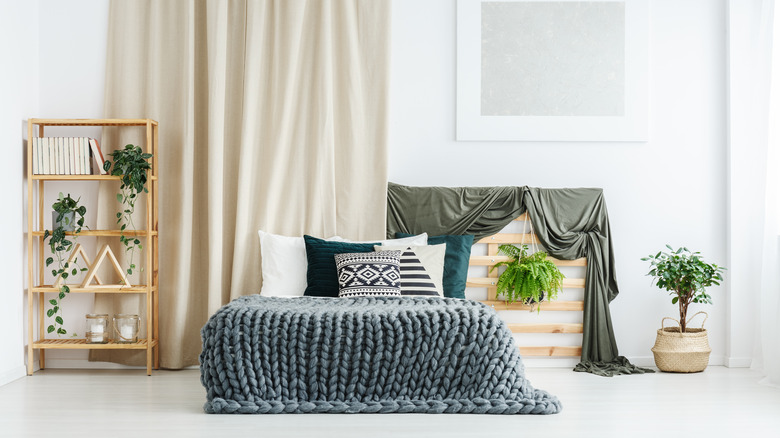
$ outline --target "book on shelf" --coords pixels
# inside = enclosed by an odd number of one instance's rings
[[[50,137],[45,139],[47,143],[47,153],[49,157],[49,163],[48,174],[54,174],[56,169],[55,164],[55,157],[56,159],[55,150],[55,139]]]
[[[89,141],[93,156],[97,165],[99,170],[99,174],[105,174],[107,173],[103,166],[104,166],[105,160],[99,146],[98,141],[90,137]]]
[[[33,174],[38,174],[39,172],[38,167],[39,165],[38,160],[39,156],[39,152],[37,150],[38,139],[36,138],[29,139],[29,141],[32,141],[32,158],[31,156],[32,162],[32,169]]]
[[[102,168],[105,160],[97,140],[87,137],[33,137],[32,142],[32,166],[34,174],[59,175],[77,175],[104,174],[108,173]],[[93,158],[98,170],[95,171],[91,165]]]

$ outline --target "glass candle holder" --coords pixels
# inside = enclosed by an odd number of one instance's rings
[[[132,314],[116,314],[113,318],[114,331],[115,335],[115,342],[120,343],[135,343],[138,341],[139,323],[139,316]]]
[[[106,344],[109,340],[109,318],[107,314],[86,314],[86,343],[99,344]]]

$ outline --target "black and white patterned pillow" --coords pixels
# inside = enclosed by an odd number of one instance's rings
[[[363,253],[347,253],[334,255],[338,274],[339,290],[339,297],[390,296],[401,296],[400,257],[402,251],[395,250],[391,251],[382,251]]]

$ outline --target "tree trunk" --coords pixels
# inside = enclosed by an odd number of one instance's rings
[[[680,326],[681,332],[685,333],[687,329],[686,326],[687,315],[688,305],[690,304],[691,294],[689,293],[679,295],[678,303],[680,312]]]

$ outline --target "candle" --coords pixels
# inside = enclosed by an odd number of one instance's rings
[[[108,314],[86,314],[86,320],[87,324],[86,339],[86,343],[106,343],[108,340]]]
[[[137,315],[123,314],[118,314],[114,316],[114,330],[117,337],[116,342],[121,343],[132,343],[137,342],[138,329],[139,319]]]
[[[133,342],[134,340],[134,332],[133,327],[129,325],[125,325],[120,328],[121,337],[123,342]]]
[[[104,341],[104,333],[103,326],[98,324],[94,324],[91,328],[90,333],[90,341],[93,343],[100,343]]]

